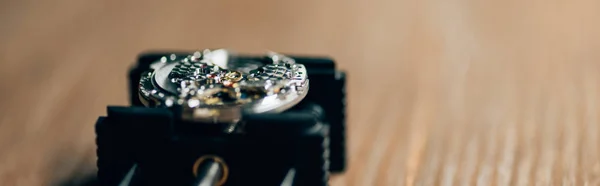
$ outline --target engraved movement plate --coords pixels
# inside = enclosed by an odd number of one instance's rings
[[[298,103],[307,95],[309,83],[304,65],[295,63],[294,59],[271,51],[263,58],[240,58],[223,49],[199,51],[185,55],[168,55],[151,64],[151,70],[142,74],[139,86],[140,99],[147,107],[181,107],[183,120],[214,123],[226,123],[237,122],[241,117],[241,112],[258,113],[275,113],[285,111]]]

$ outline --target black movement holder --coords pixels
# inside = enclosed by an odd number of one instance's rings
[[[185,52],[168,52],[163,51],[143,53],[139,56],[137,63],[131,70],[129,76],[129,89],[131,106],[108,106],[107,115],[99,118],[96,123],[98,167],[98,179],[101,185],[264,185],[327,185],[329,174],[342,172],[346,167],[345,128],[345,73],[337,70],[332,59],[324,57],[313,57],[291,56],[297,63],[305,64],[310,82],[309,93],[303,101],[291,109],[280,114],[244,114],[242,118],[245,123],[244,133],[226,134],[215,132],[214,125],[201,125],[182,121],[177,117],[178,109],[147,108],[142,105],[138,97],[138,84],[142,73],[149,69],[150,64],[164,56],[172,54],[189,54]],[[256,58],[253,56],[243,56],[249,58]]]

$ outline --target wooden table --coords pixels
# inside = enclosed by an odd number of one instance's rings
[[[0,86],[0,185],[57,185],[73,178],[83,178],[94,173],[95,151],[93,125],[97,116],[105,114],[106,105],[127,105],[126,72],[139,52],[149,49],[194,49],[228,47],[247,53],[258,53],[266,49],[289,53],[318,55],[325,54],[336,58],[340,67],[348,72],[349,116],[349,171],[331,179],[332,185],[600,185],[599,113],[600,109],[600,0],[498,0],[486,1],[464,0],[380,0],[376,1],[332,0],[285,1],[271,0],[239,1],[230,0],[178,1],[58,0],[52,1],[0,1]]]

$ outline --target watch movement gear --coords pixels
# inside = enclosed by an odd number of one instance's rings
[[[151,64],[151,69],[142,74],[139,85],[139,98],[146,107],[182,107],[182,120],[219,123],[227,123],[236,122],[241,118],[242,112],[257,113],[275,113],[285,111],[300,102],[307,95],[309,84],[305,66],[297,63],[291,58],[271,51],[263,58],[249,58],[237,57],[226,49],[197,51],[186,55],[177,55],[173,54],[166,56]]]

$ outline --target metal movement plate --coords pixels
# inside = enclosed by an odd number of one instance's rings
[[[298,103],[307,95],[309,83],[304,65],[295,63],[294,59],[270,51],[264,59],[251,59],[239,58],[224,49],[212,50],[199,51],[183,56],[174,54],[166,56],[151,64],[151,70],[141,75],[139,87],[140,99],[147,107],[169,107],[180,106],[182,110],[182,119],[190,121],[217,123],[230,123],[239,121],[243,112],[256,113],[275,113],[285,111]]]

